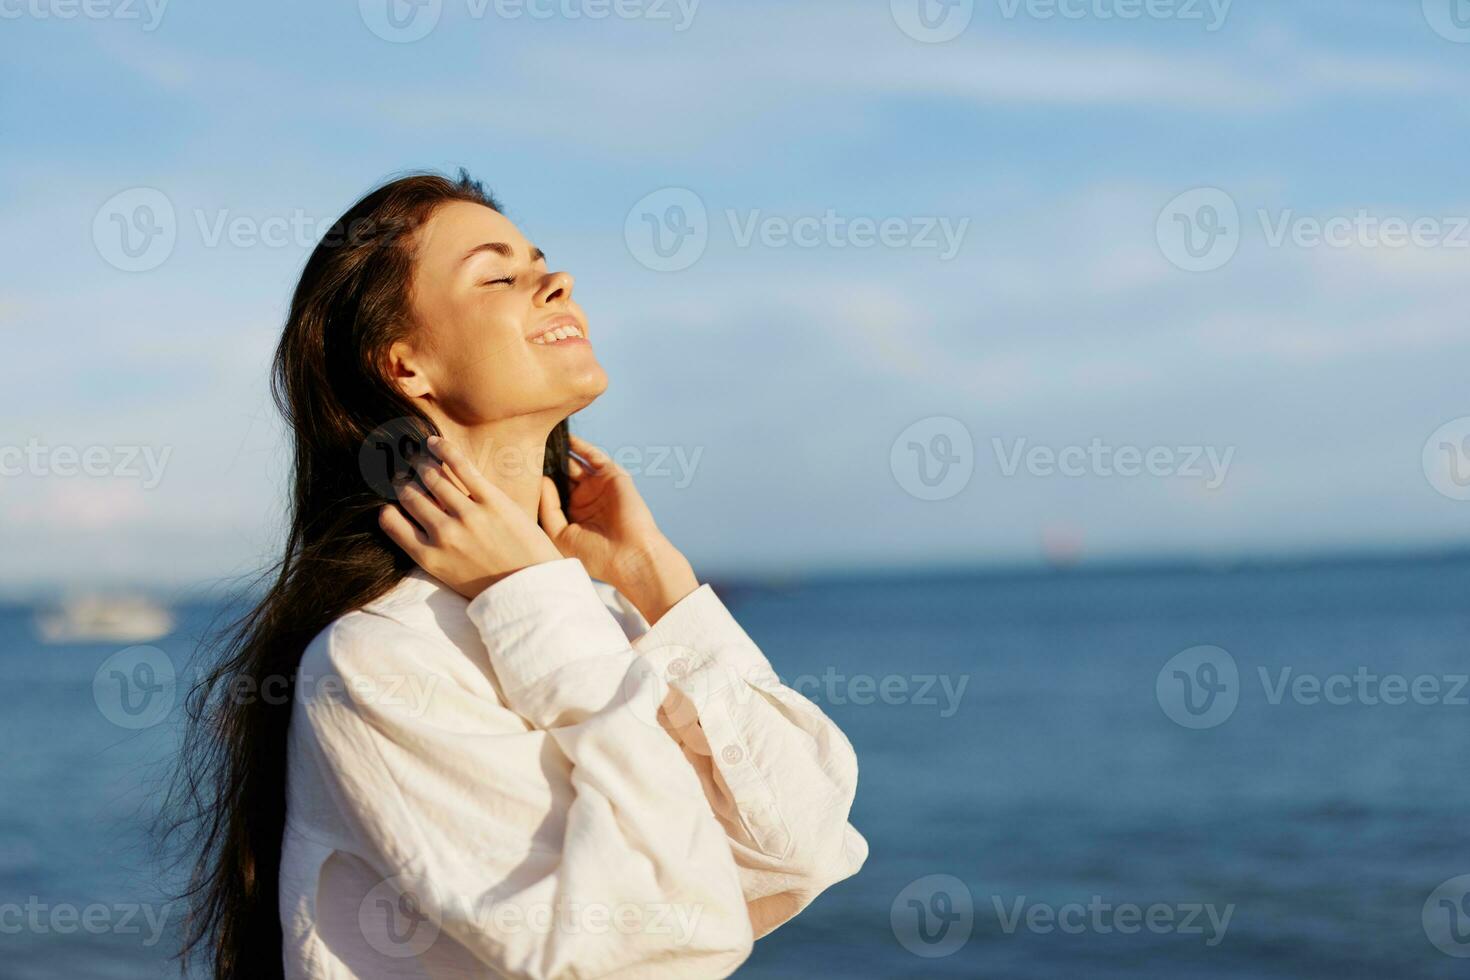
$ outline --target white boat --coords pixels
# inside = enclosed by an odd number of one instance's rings
[[[44,642],[52,644],[88,642],[143,643],[158,639],[172,632],[175,620],[170,611],[146,598],[138,596],[113,596],[89,595],[68,599],[55,608],[37,612],[35,619],[37,632]]]

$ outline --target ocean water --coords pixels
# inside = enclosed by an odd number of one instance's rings
[[[854,742],[863,769],[853,820],[872,846],[868,865],[760,944],[739,977],[1331,977],[1396,978],[1464,976],[1470,965],[1470,876],[1470,704],[1470,559],[1429,559],[1207,571],[1174,569],[833,581],[728,589],[726,599],[784,677],[823,706]],[[35,642],[27,609],[0,611],[0,978],[156,977],[165,974],[178,908],[166,903],[167,880],[149,856],[144,829],[174,737],[169,720],[132,732],[101,711],[92,684],[116,647],[46,647]],[[178,634],[156,644],[182,665],[215,609],[184,607]]]

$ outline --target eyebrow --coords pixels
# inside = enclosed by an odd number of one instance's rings
[[[467,252],[460,262],[463,262],[482,252],[493,252],[507,258],[513,258],[514,250],[510,245],[500,242],[487,242],[476,246]],[[539,248],[532,246],[530,254],[532,263],[546,260],[546,254]]]

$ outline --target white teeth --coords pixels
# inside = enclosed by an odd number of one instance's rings
[[[582,338],[583,334],[578,326],[564,326],[547,331],[533,339],[532,343],[543,345],[556,342],[573,337]]]

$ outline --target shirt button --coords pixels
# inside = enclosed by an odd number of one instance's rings
[[[723,748],[721,752],[721,756],[724,762],[730,765],[734,765],[739,763],[744,759],[744,754],[741,749],[732,745]]]
[[[668,676],[673,679],[677,679],[685,676],[688,672],[688,663],[683,657],[677,658],[670,662],[667,668]]]

